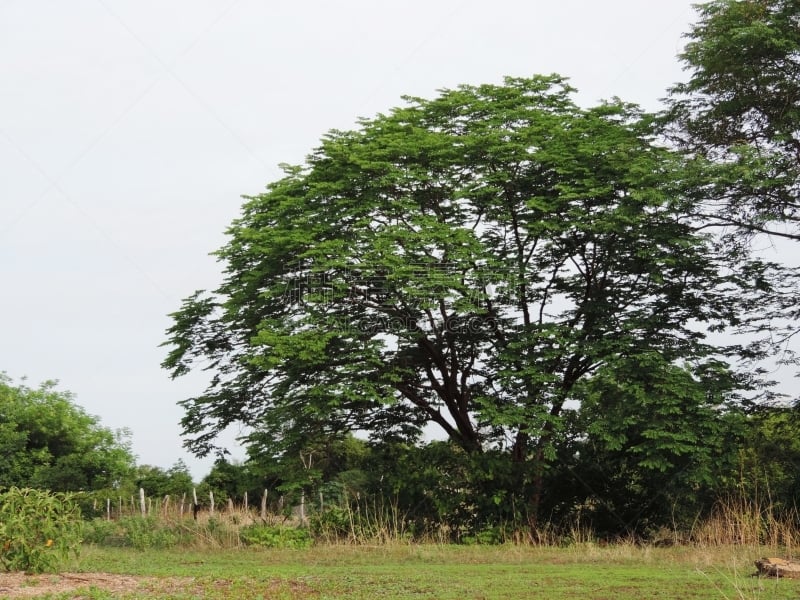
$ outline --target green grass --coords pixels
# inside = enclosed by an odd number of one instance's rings
[[[688,548],[644,548],[628,545],[601,547],[589,544],[564,548],[410,545],[375,546],[323,546],[302,550],[215,550],[211,551],[153,550],[141,551],[117,548],[85,548],[79,570],[157,577],[157,581],[127,595],[114,594],[97,589],[85,589],[82,596],[72,592],[49,597],[54,599],[79,598],[196,598],[223,599],[243,598],[318,599],[334,598],[367,599],[497,599],[544,598],[553,600],[578,598],[622,600],[756,598],[800,598],[800,580],[766,580],[752,577],[754,559],[776,552],[742,547],[704,550]]]

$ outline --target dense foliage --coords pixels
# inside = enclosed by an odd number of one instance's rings
[[[21,570],[31,573],[54,571],[71,555],[77,555],[81,541],[82,522],[80,509],[72,496],[68,494],[13,487],[0,493],[0,562],[8,570]]]
[[[161,498],[167,495],[180,498],[185,494],[191,494],[193,483],[192,477],[183,461],[179,461],[167,469],[149,465],[137,465],[127,486],[130,493],[137,492],[141,487],[150,496]]]
[[[128,433],[124,431],[116,432],[100,425],[97,418],[88,414],[75,403],[70,393],[57,390],[54,383],[46,383],[37,389],[15,384],[5,376],[0,375],[0,488],[15,486],[63,491],[84,491],[117,487],[131,472],[135,463],[129,446]]]
[[[689,40],[681,58],[690,75],[688,82],[677,85],[671,90],[671,111],[669,118],[673,139],[698,156],[709,159],[715,166],[714,174],[706,180],[706,188],[713,192],[702,205],[703,218],[741,233],[764,233],[800,240],[800,205],[798,201],[800,174],[800,8],[795,0],[714,0],[698,6],[699,17],[687,36]]]

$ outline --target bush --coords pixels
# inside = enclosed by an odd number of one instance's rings
[[[216,518],[212,518],[200,523],[189,520],[170,520],[152,516],[130,516],[111,521],[96,519],[86,524],[84,541],[102,546],[129,547],[139,550],[156,549],[164,549],[176,547],[190,548],[215,547],[228,548],[239,547],[242,543],[238,534],[238,526]]]
[[[96,518],[85,523],[83,531],[83,539],[85,543],[110,546],[129,546],[130,544],[124,530],[117,522],[99,518]]]
[[[154,517],[131,516],[122,518],[117,521],[107,521],[97,518],[87,525],[86,530],[85,541],[106,546],[132,547],[138,550],[153,549],[163,549],[176,546],[182,542],[180,534],[175,527]]]
[[[46,491],[13,487],[0,494],[0,561],[7,570],[23,570],[30,573],[55,572],[72,552],[77,557],[82,539],[82,522],[80,510],[71,494],[53,493]]]
[[[139,550],[150,549],[163,549],[175,546],[179,541],[178,537],[167,524],[162,523],[157,519],[153,517],[127,517],[119,520],[120,525],[126,533],[131,546]]]
[[[309,520],[310,530],[316,538],[323,538],[328,541],[344,539],[355,535],[355,520],[352,514],[346,508],[342,508],[338,506],[331,506],[322,512],[312,515]]]
[[[313,542],[309,531],[305,529],[258,525],[251,525],[241,529],[239,534],[243,543],[250,546],[258,546],[268,548],[291,549],[303,549],[311,546]]]

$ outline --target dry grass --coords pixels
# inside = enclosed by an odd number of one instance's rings
[[[316,542],[326,544],[375,545],[420,543],[447,544],[453,541],[482,544],[498,543],[555,547],[574,547],[590,550],[605,546],[586,523],[578,521],[567,527],[556,527],[545,523],[533,537],[527,528],[511,525],[505,528],[496,528],[493,536],[476,535],[464,537],[446,525],[432,523],[416,530],[397,505],[377,499],[361,499],[338,506],[327,506],[324,513],[316,513],[313,506],[307,506],[305,520],[294,510],[288,515],[262,511],[257,507],[227,502],[213,511],[201,510],[195,519],[186,504],[166,498],[162,500],[148,500],[146,513],[158,523],[186,532],[187,537],[195,537],[194,547],[203,548],[240,547],[242,543],[239,533],[241,528],[258,524],[274,527],[299,527],[310,524]],[[800,512],[795,508],[781,511],[771,503],[739,498],[719,501],[707,518],[697,520],[689,530],[664,528],[645,539],[615,540],[614,547],[622,551],[627,547],[680,546],[703,549],[740,547],[771,549],[773,553],[790,558],[800,554]],[[126,505],[120,502],[123,516],[141,516],[140,507],[132,502]]]
[[[694,544],[704,547],[727,546],[733,545],[756,546],[780,549],[792,556],[798,551],[800,515],[796,508],[781,511],[770,503],[762,504],[757,501],[742,499],[732,499],[719,502],[714,508],[709,518],[697,523],[691,532],[690,539]]]

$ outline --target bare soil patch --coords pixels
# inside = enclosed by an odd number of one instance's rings
[[[161,590],[184,587],[195,580],[189,577],[179,578],[158,578],[106,573],[70,573],[29,575],[19,572],[0,572],[0,598],[30,598],[47,594],[60,594],[80,589],[94,588],[121,594],[156,589]]]
[[[316,598],[320,594],[304,583],[277,579],[264,581],[253,581],[248,579],[177,577],[153,577],[106,573],[70,573],[27,575],[21,572],[0,572],[0,599],[34,598],[52,594],[75,594],[69,598],[80,599],[85,597],[84,593],[92,589],[105,591],[115,595],[133,597],[160,597],[165,594],[180,593],[203,597],[210,591],[229,593],[238,587],[244,586],[255,595],[261,594],[265,596],[279,595],[281,597],[288,595],[293,598]]]

